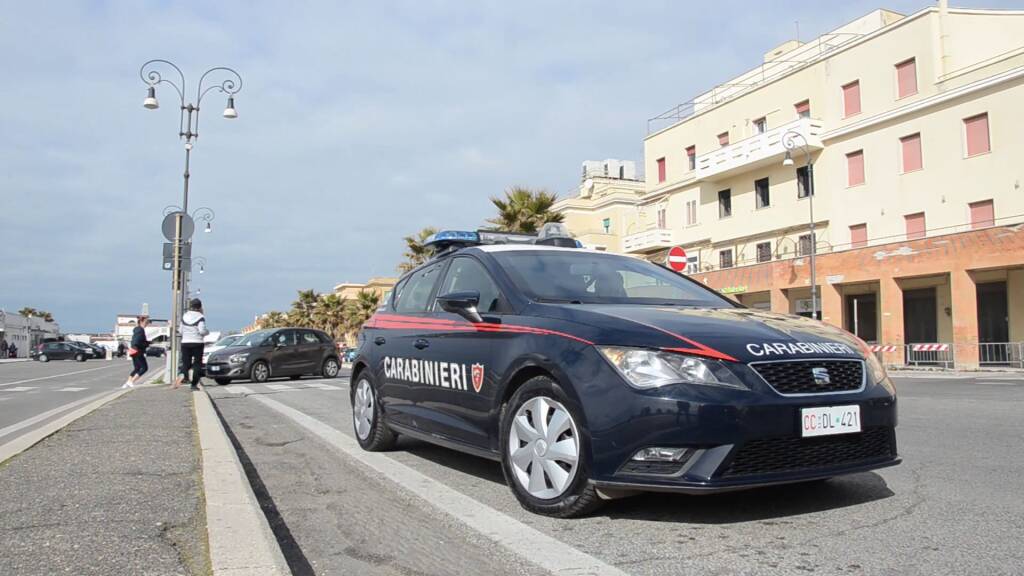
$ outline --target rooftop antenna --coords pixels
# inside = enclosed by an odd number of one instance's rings
[[[800,38],[799,19],[795,21],[796,35],[796,40],[799,44]]]

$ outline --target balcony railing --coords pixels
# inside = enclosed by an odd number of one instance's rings
[[[623,251],[627,253],[644,253],[669,248],[674,246],[674,234],[671,229],[655,228],[626,236],[623,239]]]
[[[809,118],[801,118],[794,121],[777,127],[760,134],[754,135],[716,150],[697,156],[696,161],[696,175],[698,180],[714,180],[775,162],[781,162],[786,150],[782,142],[782,135],[791,130],[800,134],[805,138],[810,150],[819,150],[823,147],[820,139],[821,127],[820,121]],[[799,153],[796,160],[799,164],[804,161]]]

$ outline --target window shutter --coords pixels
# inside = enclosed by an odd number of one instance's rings
[[[848,186],[853,186],[865,183],[864,159],[862,150],[846,154],[848,171]]]
[[[911,59],[896,65],[897,80],[898,88],[898,98],[903,98],[917,93],[916,64],[916,59]]]
[[[902,172],[904,173],[922,170],[923,166],[920,133],[900,138],[902,154]]]
[[[925,215],[923,212],[905,216],[906,229],[907,239],[913,239],[921,238],[925,237]]]
[[[992,199],[968,204],[970,208],[971,223],[972,229],[994,226],[994,207]]]
[[[657,159],[658,180],[659,184],[665,182],[666,178],[666,168],[665,157]]]
[[[859,81],[855,81],[842,87],[843,95],[844,113],[844,117],[848,117],[860,113],[861,109]]]
[[[987,112],[964,120],[966,138],[967,156],[972,156],[990,151],[990,138]]]
[[[866,246],[867,242],[867,224],[860,224],[856,225],[850,226],[851,245],[854,248],[858,248]]]

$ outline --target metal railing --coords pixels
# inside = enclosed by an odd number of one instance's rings
[[[872,345],[872,352],[879,361],[888,367],[901,367],[953,369],[958,367],[957,362],[967,362],[973,364],[975,360],[980,367],[1024,369],[1024,342],[1001,342],[997,343],[985,342],[983,343],[918,343],[898,345]],[[902,362],[896,361],[900,357]]]

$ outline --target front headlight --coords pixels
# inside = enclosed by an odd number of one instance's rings
[[[230,364],[240,364],[245,362],[249,358],[249,353],[237,353],[230,356],[228,360]]]
[[[682,383],[715,386],[746,390],[747,389],[722,361],[651,349],[618,347],[597,347],[601,353],[624,378],[632,386],[639,389],[650,389],[672,384]]]

